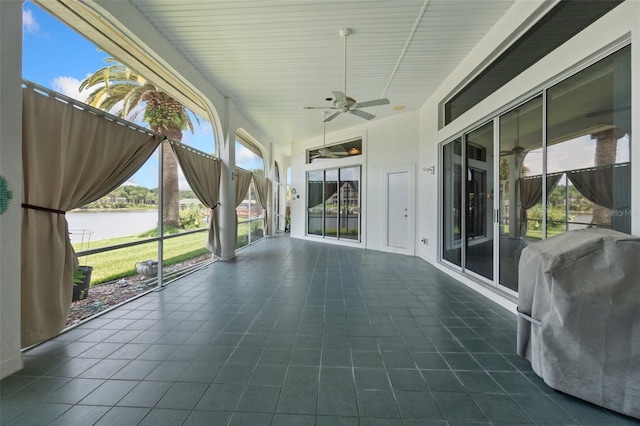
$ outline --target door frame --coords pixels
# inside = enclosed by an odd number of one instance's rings
[[[417,218],[416,215],[416,200],[415,191],[416,187],[415,176],[416,163],[408,163],[382,169],[382,179],[385,187],[384,198],[381,203],[382,209],[382,219],[384,224],[381,228],[383,233],[381,240],[383,242],[383,250],[389,252],[414,256],[416,252],[416,245],[415,234]],[[408,247],[405,249],[389,246],[388,235],[389,228],[388,219],[388,214],[389,184],[388,175],[395,173],[404,173],[408,173],[408,209],[407,213],[409,217],[408,230]]]

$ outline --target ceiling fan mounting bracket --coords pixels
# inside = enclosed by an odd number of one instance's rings
[[[352,30],[349,28],[344,28],[339,30],[339,33],[341,37],[347,37],[352,34]]]

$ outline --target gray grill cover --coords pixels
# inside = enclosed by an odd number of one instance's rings
[[[598,229],[583,229],[562,234],[530,245],[523,250],[519,265],[519,285],[518,354],[530,361],[534,371],[552,388],[621,413],[640,418],[640,238],[610,230]]]

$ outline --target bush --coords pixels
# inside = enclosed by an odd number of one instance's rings
[[[204,221],[204,214],[202,206],[190,203],[187,208],[179,212],[180,221],[180,225],[183,229],[187,230],[200,228]]]
[[[562,206],[553,207],[549,205],[547,208],[547,231],[564,231],[566,226],[565,225],[566,221],[572,221],[571,217],[567,218],[565,208]],[[538,204],[527,211],[528,225],[528,229],[533,230],[541,230],[542,226],[542,205]]]

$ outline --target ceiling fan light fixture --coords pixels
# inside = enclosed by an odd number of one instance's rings
[[[360,150],[356,147],[353,147],[348,151],[349,155],[356,155],[360,154]]]

